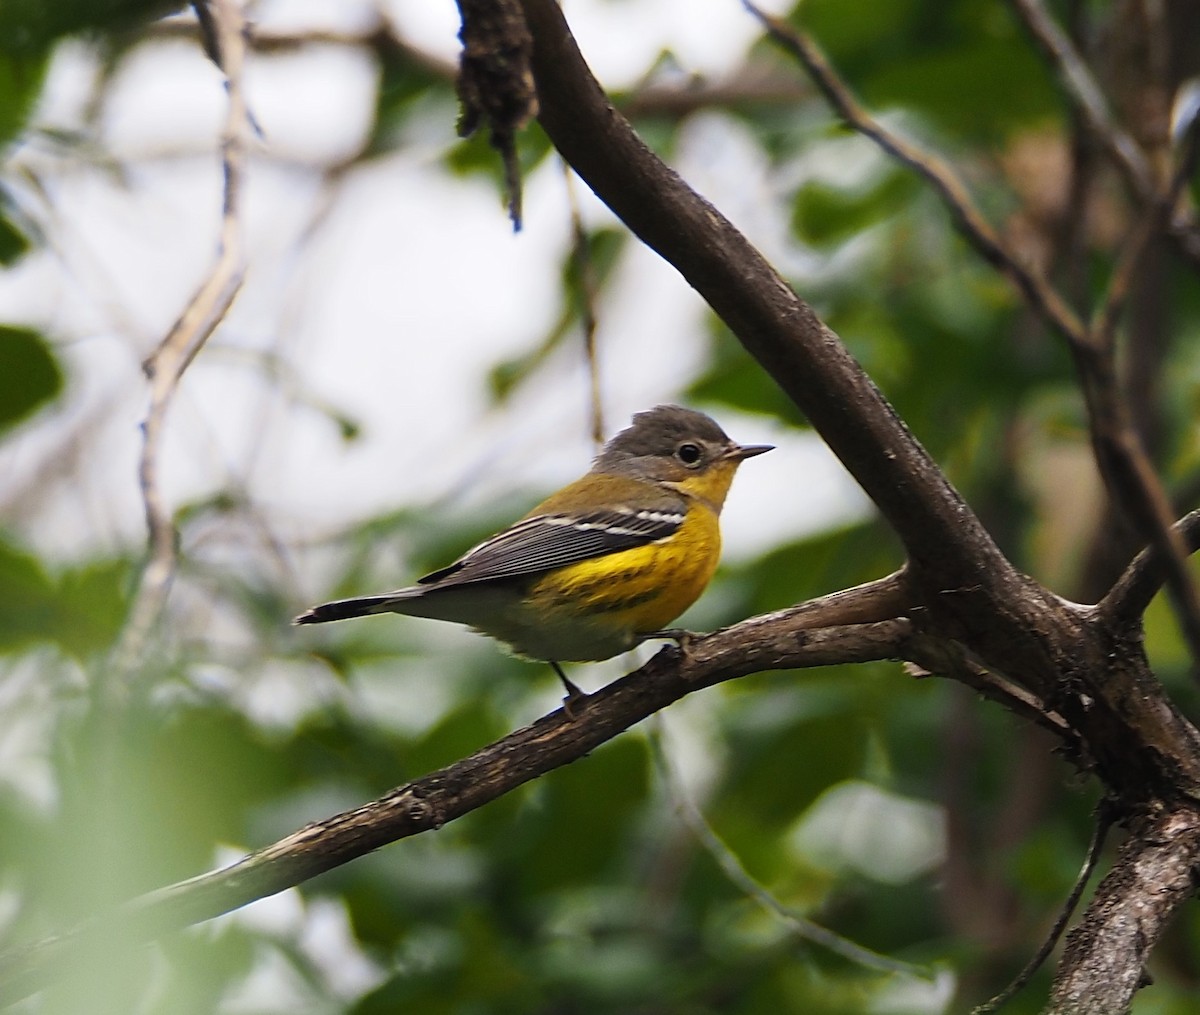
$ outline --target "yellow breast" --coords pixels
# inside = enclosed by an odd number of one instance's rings
[[[696,601],[711,579],[721,554],[718,515],[706,505],[693,502],[682,526],[668,539],[577,563],[544,576],[530,589],[530,600],[538,606],[548,627],[576,626],[582,642],[611,641],[611,655],[634,646],[642,635],[666,627]],[[604,658],[595,654],[566,656],[561,658]]]

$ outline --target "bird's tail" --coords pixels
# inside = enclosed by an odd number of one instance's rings
[[[376,613],[396,612],[396,605],[403,600],[419,595],[420,589],[406,589],[386,594],[328,602],[313,607],[293,620],[294,625],[316,624],[359,617]]]

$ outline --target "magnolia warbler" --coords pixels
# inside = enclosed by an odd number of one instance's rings
[[[770,445],[737,445],[709,416],[674,405],[662,405],[635,415],[631,425],[605,444],[588,473],[547,498],[517,522],[473,548],[449,566],[420,578],[417,585],[388,593],[321,604],[295,618],[295,624],[314,624],[379,613],[395,613],[465,624],[508,645],[518,655],[550,662],[567,691],[569,703],[583,694],[564,675],[558,662],[603,660],[628,650],[647,638],[678,635],[661,630],[699,598],[716,569],[720,551],[719,515],[737,468],[743,460],[773,449]]]

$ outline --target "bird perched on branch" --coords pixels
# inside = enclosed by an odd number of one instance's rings
[[[652,637],[678,637],[682,632],[663,630],[701,595],[716,569],[720,552],[719,515],[740,462],[773,449],[770,445],[738,445],[707,415],[674,405],[663,405],[635,415],[631,425],[606,443],[587,474],[547,498],[514,524],[476,546],[450,565],[419,579],[416,585],[380,595],[335,601],[316,606],[294,619],[296,624],[313,624],[381,613],[395,613],[465,624],[508,645],[519,656],[550,662],[567,691],[568,706],[583,694],[560,669],[559,662],[606,660]]]

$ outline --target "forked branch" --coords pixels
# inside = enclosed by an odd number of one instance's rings
[[[1091,321],[1085,325],[1040,271],[1023,261],[977,207],[966,186],[943,160],[885,127],[859,103],[812,38],[783,19],[767,14],[749,0],[742,0],[773,40],[798,59],[830,104],[848,124],[926,180],[942,200],[962,234],[981,257],[1008,277],[1033,311],[1066,341],[1076,363],[1097,464],[1110,495],[1142,536],[1161,555],[1180,626],[1195,661],[1200,665],[1200,598],[1187,570],[1184,549],[1173,534],[1170,502],[1135,427],[1116,372],[1114,332],[1122,308],[1150,237],[1168,229],[1183,187],[1193,168],[1196,141],[1194,128],[1183,144],[1179,167],[1161,195],[1135,156],[1132,140],[1116,131],[1108,117],[1096,87],[1064,40],[1050,31],[1053,24],[1036,2],[1014,0],[1041,43],[1066,62],[1059,68],[1095,128],[1104,130],[1113,153],[1134,180],[1147,204],[1114,269],[1105,295]]]

